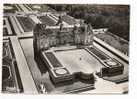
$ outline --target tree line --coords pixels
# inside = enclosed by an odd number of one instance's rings
[[[130,8],[129,5],[87,5],[89,4],[81,5],[82,4],[76,5],[64,5],[58,4],[56,5],[49,5],[49,6],[57,11],[62,11],[67,12],[67,14],[76,18],[80,19],[84,19],[86,23],[90,23],[93,27],[94,28],[104,28],[104,27],[109,29],[109,31],[116,35],[121,37],[129,41],[129,21],[130,17],[129,16],[130,12]]]

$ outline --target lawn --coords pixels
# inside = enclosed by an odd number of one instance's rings
[[[19,16],[15,17],[17,18],[22,27],[25,32],[29,32],[33,30],[35,24],[33,23],[35,22],[31,21],[33,20],[28,17]]]
[[[119,37],[114,35],[114,34],[107,32],[105,33],[100,33],[96,35],[96,37],[102,40],[113,47],[120,51],[124,53],[129,53],[129,45],[127,41]]]

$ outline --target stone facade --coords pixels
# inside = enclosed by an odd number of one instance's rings
[[[79,45],[83,46],[87,45],[91,45],[93,41],[93,35],[92,26],[86,24],[82,25],[79,27],[75,26],[70,28],[71,27],[64,27],[60,28],[58,27],[53,29],[51,28],[47,28],[45,24],[37,24],[35,27],[33,33],[34,31],[34,38],[33,42],[34,40],[33,46],[34,44],[34,51],[37,51],[35,52],[42,50],[49,49],[51,47],[55,47],[63,45],[68,45],[69,43],[70,47],[72,45],[77,45],[75,46]]]

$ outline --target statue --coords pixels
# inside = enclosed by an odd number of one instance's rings
[[[56,25],[59,25],[63,23],[61,14],[58,18],[58,23],[57,21]]]

